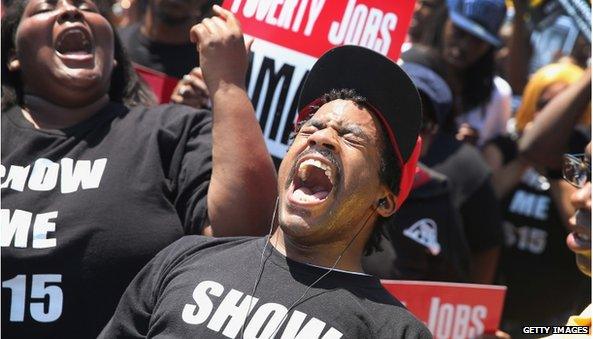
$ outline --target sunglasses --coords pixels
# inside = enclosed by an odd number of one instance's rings
[[[582,188],[587,182],[591,180],[591,167],[590,160],[583,154],[563,154],[562,174],[564,179],[568,182],[574,186],[578,188]]]

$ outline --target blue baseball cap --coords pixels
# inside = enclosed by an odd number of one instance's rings
[[[506,5],[504,0],[447,0],[450,18],[455,25],[460,28],[478,38],[489,43],[498,48],[503,45],[499,36],[499,31],[506,15]]]
[[[444,79],[435,72],[429,68],[420,64],[412,62],[404,62],[401,67],[407,74],[420,92],[426,95],[431,102],[434,108],[438,124],[442,126],[446,120],[452,108],[452,92]]]

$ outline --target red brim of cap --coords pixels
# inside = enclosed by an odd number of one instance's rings
[[[417,140],[412,153],[410,157],[407,161],[402,168],[402,175],[399,187],[399,193],[396,200],[396,207],[399,209],[403,203],[404,203],[412,189],[414,181],[417,165],[421,151],[422,147],[422,140],[420,136],[418,136]]]

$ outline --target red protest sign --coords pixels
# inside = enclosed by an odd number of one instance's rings
[[[165,74],[137,64],[133,64],[135,70],[149,86],[155,94],[159,103],[168,103],[175,87],[180,79],[173,78]]]
[[[435,339],[455,338],[462,339],[475,337],[483,333],[494,333],[499,326],[506,290],[505,286],[484,285],[438,282],[382,280],[383,286],[400,301],[416,316],[425,322]]]
[[[298,96],[304,79],[317,58],[327,51],[334,47],[347,44],[365,46],[396,60],[408,29],[414,5],[414,0],[388,1],[366,0],[225,0],[222,5],[233,12],[240,21],[245,34],[255,38],[252,49],[247,82],[247,89],[256,111],[270,153],[276,157],[282,158],[286,152],[296,116]]]
[[[399,56],[400,47],[404,40],[414,6],[414,1],[347,0],[300,0],[285,1],[279,0],[232,0],[224,2],[224,6],[232,11],[240,20],[245,32],[256,37],[300,52],[311,56],[318,57],[331,48],[342,45],[349,44],[367,47],[394,59]]]

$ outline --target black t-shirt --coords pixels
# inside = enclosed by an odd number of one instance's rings
[[[568,232],[563,225],[558,209],[551,195],[550,182],[533,169],[528,169],[523,175],[519,184],[503,198],[505,244],[502,251],[499,268],[499,282],[508,286],[505,304],[504,318],[528,322],[541,321],[561,315],[575,306],[575,301],[584,300],[590,295],[590,291],[585,287],[589,285],[589,279],[579,271],[575,264],[574,254],[566,247],[566,237]],[[518,151],[512,149],[512,145],[517,145],[508,136],[501,136],[491,141],[504,155],[507,162],[515,159]],[[583,149],[584,145],[577,149]]]
[[[165,105],[154,108],[137,107],[130,110],[121,104],[111,103],[88,120],[63,130],[37,130],[22,116],[19,106],[2,113],[2,222],[2,334],[4,338],[88,338],[96,336],[111,316],[125,288],[141,268],[159,251],[185,234],[200,232],[207,215],[207,193],[211,172],[211,113],[177,105]]]
[[[464,233],[459,212],[453,205],[451,195],[451,187],[446,177],[419,164],[419,168],[416,175],[413,189],[406,201],[396,213],[384,226],[384,231],[389,237],[383,238],[381,244],[382,250],[364,258],[363,262],[365,271],[384,279],[395,279],[463,282],[469,279],[469,249]]]
[[[503,240],[502,221],[499,202],[492,187],[490,180],[490,170],[479,152],[475,147],[458,141],[452,136],[441,132],[433,140],[427,154],[421,159],[423,163],[432,169],[445,175],[451,182],[454,204],[461,214],[464,231],[471,251],[480,251],[501,245]]]
[[[295,307],[291,307],[315,280],[325,273],[327,269],[304,264],[288,259],[268,245],[266,253],[262,256],[266,238],[235,238],[217,239],[188,235],[162,251],[137,275],[124,294],[113,317],[101,334],[99,338],[240,338],[242,325],[245,324],[245,338],[268,338],[277,330],[275,338],[431,338],[429,331],[380,285],[380,281],[372,276],[340,271],[333,271],[311,288],[306,295]],[[264,259],[264,269],[255,293],[251,292],[257,279],[262,258]]]
[[[196,45],[192,43],[182,44],[169,44],[152,41],[141,33],[141,25],[138,23],[120,29],[118,32],[124,46],[129,56],[132,61],[141,65],[166,74],[172,77],[181,78],[195,67],[199,67],[199,60]]]

